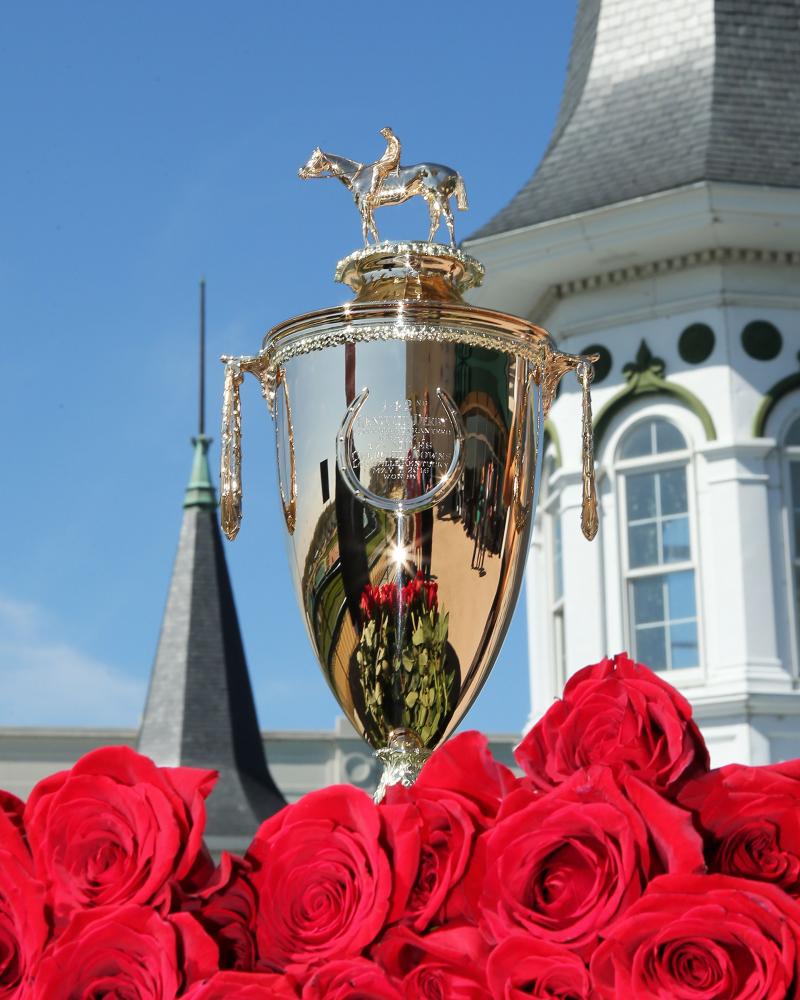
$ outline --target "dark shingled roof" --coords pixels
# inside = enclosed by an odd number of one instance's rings
[[[213,837],[252,837],[259,824],[285,804],[269,773],[258,723],[240,631],[217,518],[216,502],[207,462],[209,439],[201,435],[196,441],[191,480],[185,494],[183,524],[137,749],[163,764],[218,769],[220,778],[207,803],[207,834]]]
[[[552,138],[536,173],[505,208],[469,239],[476,239],[705,180],[800,188],[800,0],[616,0],[580,0],[562,103]]]

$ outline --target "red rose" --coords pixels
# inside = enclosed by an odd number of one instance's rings
[[[256,911],[257,907],[255,890],[249,879],[249,867],[242,858],[223,851],[219,867],[207,885],[184,896],[180,903],[180,910],[192,913],[215,940],[220,950],[220,969],[251,970],[256,966],[257,950],[255,935]]]
[[[487,968],[487,979],[493,1000],[523,1000],[527,997],[541,998],[545,1000],[589,1000],[591,993],[589,974],[582,960],[567,948],[521,934],[515,934],[504,940],[489,956]]]
[[[22,802],[10,793],[0,792],[0,1000],[24,996],[28,977],[34,968],[49,936],[49,928],[46,918],[46,897],[44,887],[34,876],[31,858],[22,827]]]
[[[592,982],[601,1000],[617,1000],[622,997],[693,998],[700,1000],[779,1000],[796,996],[800,983],[800,905],[774,886],[718,875],[702,876],[664,876],[654,881],[640,900],[611,929],[591,960]]]
[[[693,720],[690,704],[673,688],[645,666],[635,663],[625,653],[578,671],[566,684],[562,700],[556,702],[525,737],[515,752],[516,760],[536,786],[545,789],[559,784],[580,768],[594,764],[610,765],[619,775],[631,772],[663,793],[674,793],[679,782],[707,770],[709,765],[708,753],[699,730]]]
[[[500,944],[509,934],[520,931],[568,947],[584,958],[591,954],[601,933],[639,897],[652,876],[665,872],[691,872],[703,869],[702,844],[688,814],[630,776],[626,782],[627,796],[609,768],[597,767],[574,774],[571,779],[546,795],[528,793],[527,802],[521,793],[514,797],[516,811],[499,815],[496,826],[480,837],[473,864],[465,885],[475,915],[487,939]]]
[[[335,959],[358,956],[377,936],[393,910],[401,912],[418,866],[419,838],[415,823],[403,823],[395,815],[390,827],[368,795],[350,786],[337,786],[310,793],[263,823],[246,856],[253,869],[251,880],[259,897],[256,928],[260,959],[268,968],[300,975],[310,966]]]
[[[437,918],[452,890],[462,879],[471,855],[476,832],[475,822],[468,812],[455,798],[427,798],[425,789],[405,788],[400,784],[389,787],[384,801],[386,805],[405,803],[413,804],[414,816],[420,831],[419,863],[402,920],[421,933]]]
[[[10,792],[0,789],[0,823],[5,818],[20,831],[23,831],[24,802]]]
[[[299,995],[292,981],[289,977],[278,974],[266,973],[252,973],[237,971],[221,971],[207,981],[196,983],[184,996],[184,1000],[298,1000]]]
[[[185,879],[205,856],[202,838],[205,821],[205,801],[216,779],[215,772],[184,768],[162,768],[127,747],[107,747],[87,754],[70,769],[40,781],[32,791],[25,808],[25,824],[37,874],[48,888],[57,922],[62,923],[75,908],[128,903],[160,905],[168,903],[171,885]]]
[[[354,958],[330,962],[320,969],[316,970],[303,988],[302,1000],[403,1000],[403,995],[396,984],[392,982],[380,966],[364,958]]]
[[[5,847],[7,839],[0,828],[0,999],[5,1000],[26,996],[26,983],[37,962],[49,935],[49,929],[45,915],[45,889],[32,875],[30,861],[14,842]]]
[[[213,974],[217,961],[217,949],[213,942],[192,917],[182,913],[165,919],[150,907],[128,906],[105,907],[76,912],[61,934],[51,944],[42,958],[28,1000],[73,1000],[78,997],[118,997],[122,1000],[163,1000],[174,997],[190,983]]]
[[[446,798],[455,800],[474,816],[481,826],[488,826],[496,815],[502,801],[517,786],[517,780],[511,770],[495,759],[490,750],[487,738],[477,731],[467,731],[449,739],[434,752],[423,768],[413,788],[415,796],[436,799]]]
[[[415,934],[410,928],[401,926],[390,930],[374,950],[374,956],[390,975],[402,981],[403,994],[406,1000],[490,1000],[485,978],[485,971],[488,949],[480,934],[475,928],[467,926],[446,926],[423,936]]]
[[[708,835],[707,858],[712,871],[775,883],[793,896],[800,897],[800,760],[762,767],[748,767],[734,764],[712,772],[687,784],[680,794],[681,803],[694,810],[703,829]]]

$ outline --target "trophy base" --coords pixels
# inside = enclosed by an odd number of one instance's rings
[[[410,787],[414,784],[423,766],[430,756],[432,751],[424,747],[415,733],[407,729],[395,729],[390,735],[388,745],[376,751],[376,757],[383,763],[383,769],[377,789],[374,795],[374,800],[377,804],[382,801],[389,786],[397,784]]]

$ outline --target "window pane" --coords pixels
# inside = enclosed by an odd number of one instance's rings
[[[625,459],[644,456],[652,454],[652,441],[651,430],[653,421],[646,421],[637,425],[628,433],[623,442],[621,450],[621,457]]]
[[[788,446],[800,446],[800,419],[796,419],[790,427],[785,439],[785,444]]]
[[[661,498],[661,516],[666,516],[674,514],[685,513],[688,508],[687,503],[686,472],[684,467],[662,471],[659,475]]]
[[[688,561],[690,557],[690,549],[688,517],[681,517],[662,522],[663,563]]]
[[[696,614],[694,587],[694,572],[690,570],[666,574],[668,588],[669,620],[676,620],[690,618],[695,618]]]
[[[667,668],[665,633],[663,625],[658,627],[638,628],[635,635],[635,659],[656,670]]]
[[[630,568],[636,568],[644,566],[658,565],[659,561],[658,554],[658,545],[657,526],[656,522],[650,522],[629,527],[629,560]]]
[[[658,453],[685,449],[687,446],[684,438],[680,431],[672,424],[663,420],[658,420],[656,427],[656,449]]]
[[[792,501],[795,508],[800,508],[800,462],[790,462]]]
[[[652,622],[661,622],[665,619],[664,596],[664,579],[662,575],[639,579],[632,582],[631,589],[633,608],[633,620],[637,626]]]
[[[626,476],[626,488],[628,520],[632,521],[656,517],[656,473],[645,473]],[[800,462],[797,466],[800,470]]]
[[[676,669],[697,666],[699,662],[696,622],[689,622],[670,626],[671,664],[672,668]]]

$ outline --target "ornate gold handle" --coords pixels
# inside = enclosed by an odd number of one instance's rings
[[[381,496],[362,484],[355,472],[352,463],[352,436],[354,423],[369,394],[369,389],[365,387],[349,406],[337,436],[337,465],[347,486],[357,499],[379,509],[389,511],[399,516],[414,514],[431,507],[448,495],[457,484],[464,468],[465,458],[463,444],[466,433],[460,413],[455,403],[445,390],[437,388],[436,392],[452,425],[454,440],[453,454],[447,471],[439,482],[429,490],[417,497],[394,499]]]
[[[294,437],[288,384],[283,366],[279,366],[276,372],[273,394],[272,413],[275,429],[278,476],[278,482],[284,516],[288,531],[290,535],[294,533],[296,521],[296,507],[297,491],[296,468]],[[283,385],[289,454],[289,498],[287,502],[281,470],[280,453],[280,430],[277,410],[278,388]]]
[[[593,363],[589,360],[581,360],[576,369],[576,374],[582,389],[582,504],[581,524],[584,536],[591,541],[596,535],[599,525],[593,449],[593,434],[590,384],[594,375]]]
[[[241,368],[237,360],[230,357],[223,357],[226,365],[225,375],[221,436],[221,470],[220,474],[221,488],[220,507],[221,525],[228,539],[233,540],[238,533],[242,517],[241,456],[241,414],[239,388],[243,380]]]
[[[530,371],[523,381],[521,404],[518,409],[515,418],[516,428],[514,438],[514,450],[512,492],[512,505],[516,530],[522,531],[529,516],[535,485],[539,478],[541,467],[541,449],[537,446],[537,454],[535,466],[531,473],[524,499],[522,495],[524,487],[523,480],[523,471],[526,467],[524,456],[528,438],[527,428],[529,417],[531,383],[534,379],[534,372]]]

